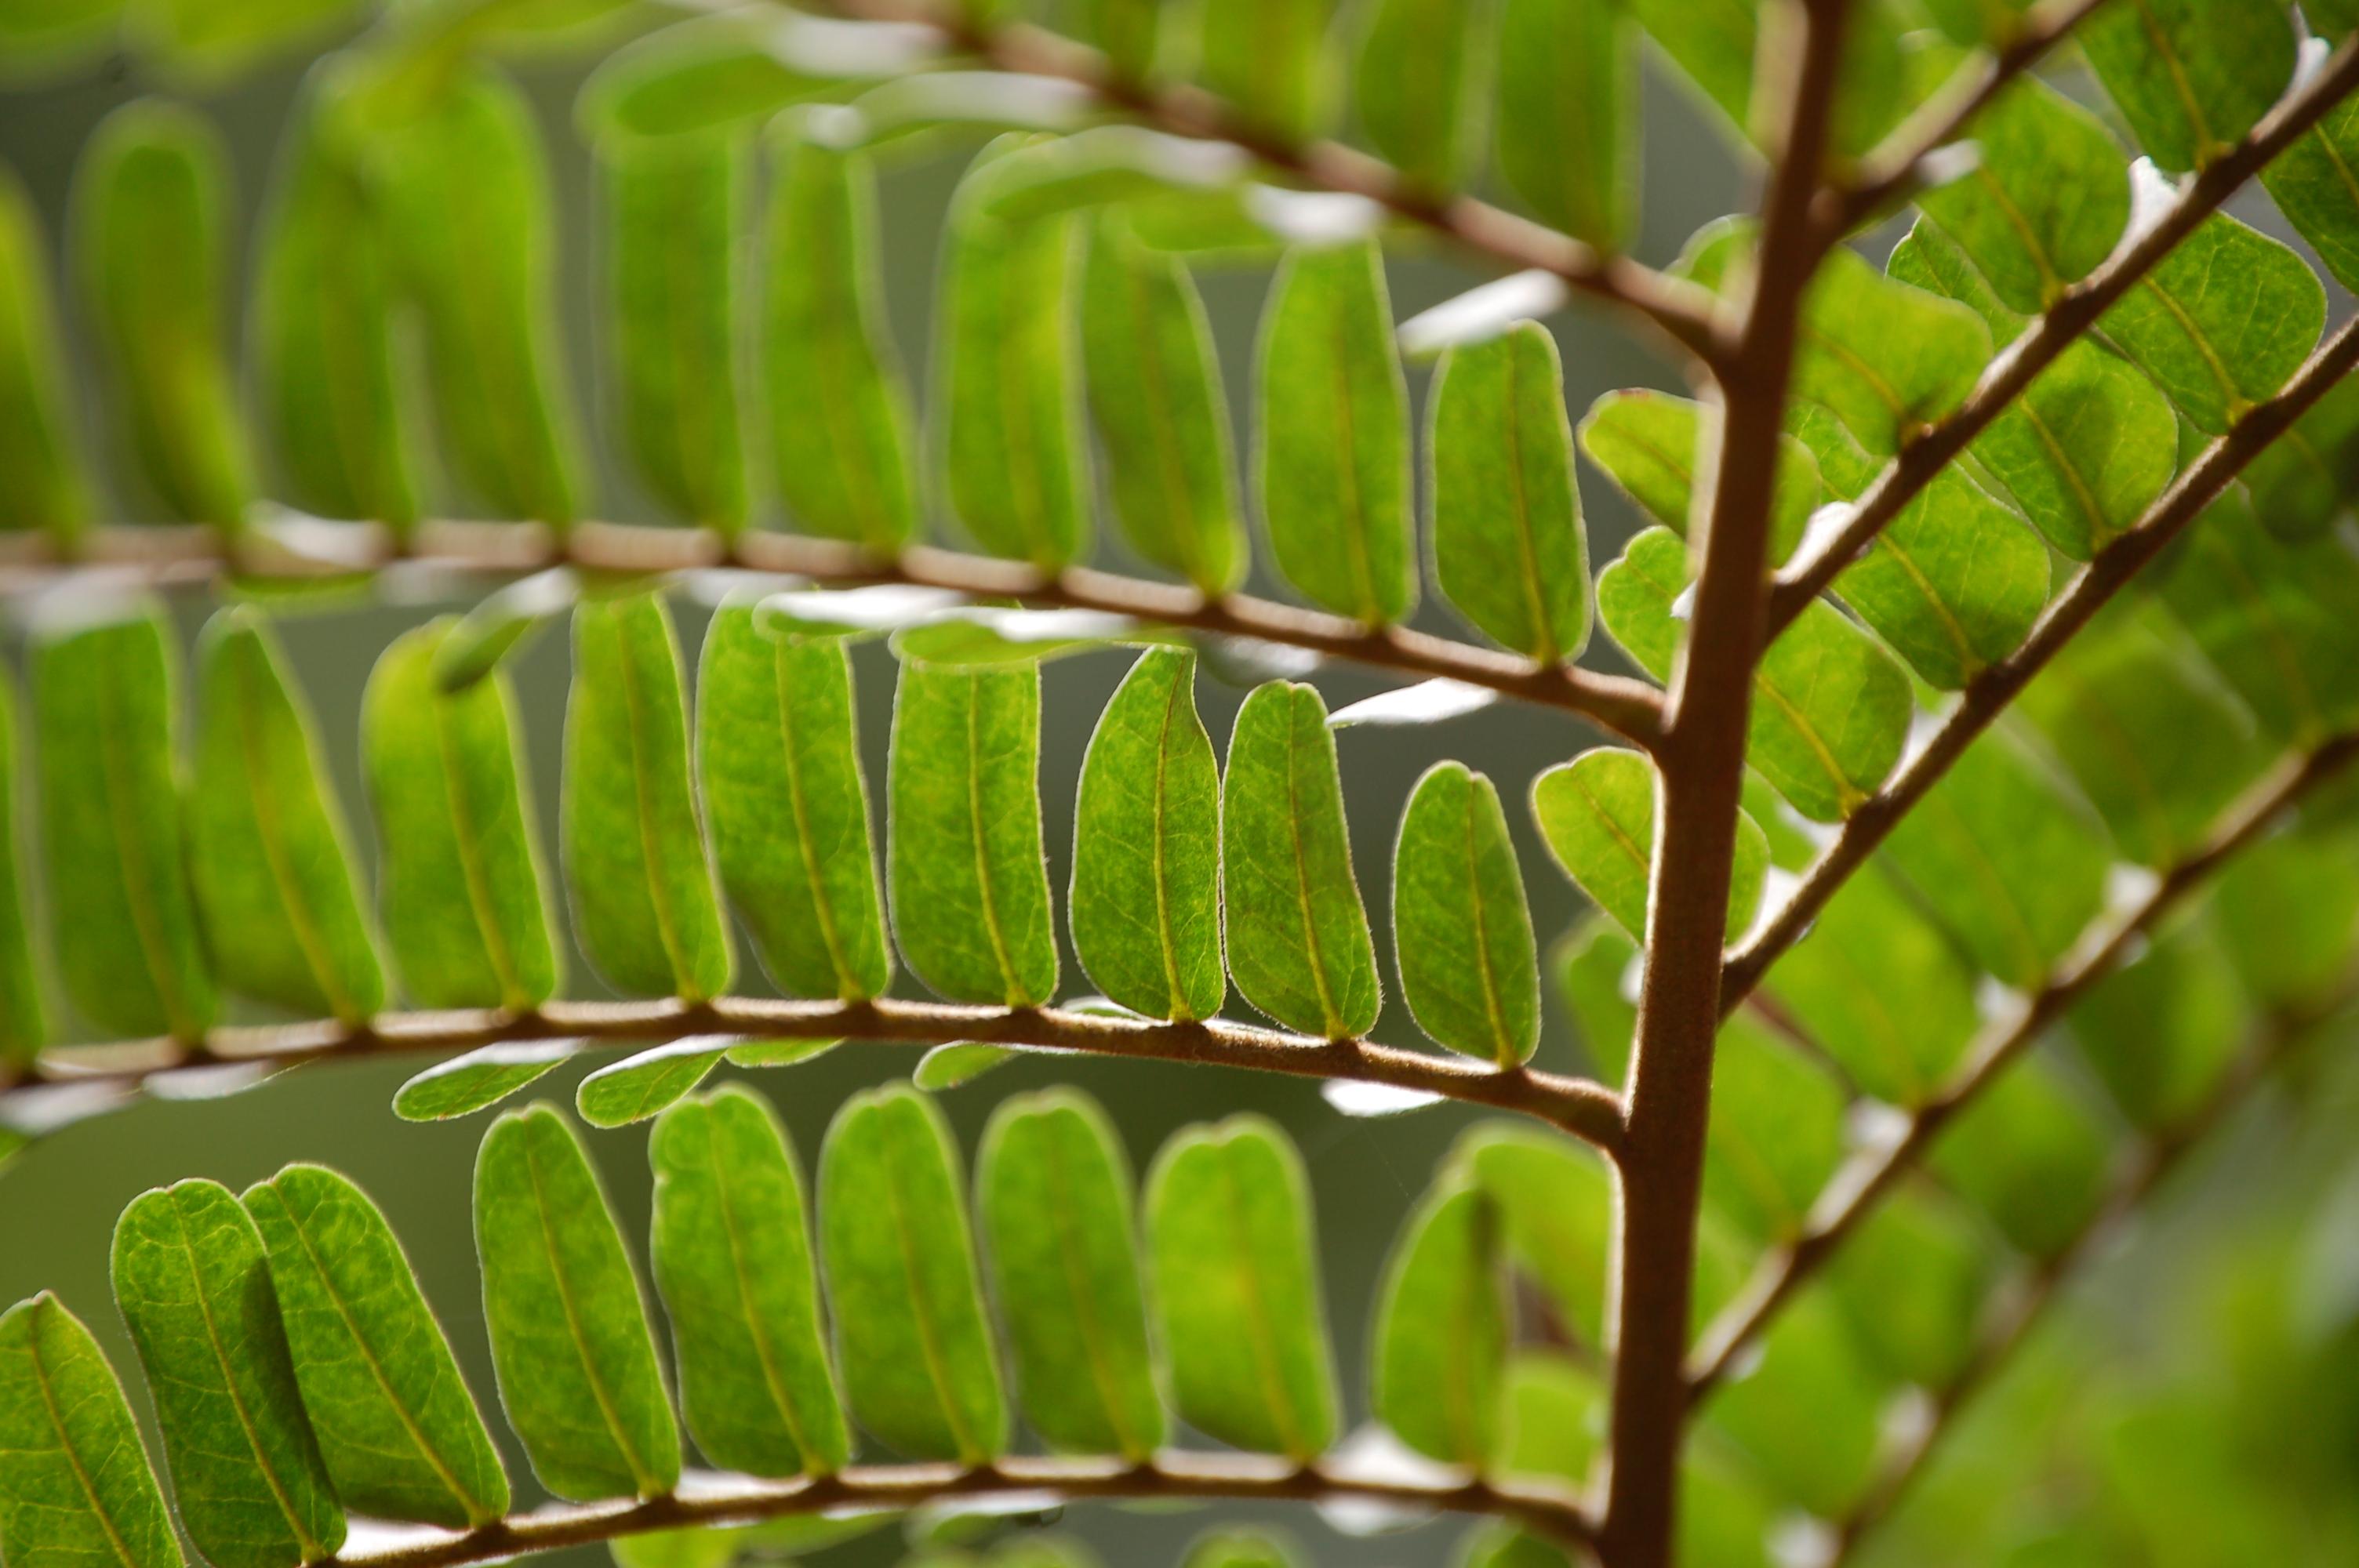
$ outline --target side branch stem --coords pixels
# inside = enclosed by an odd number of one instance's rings
[[[160,585],[208,582],[227,574],[266,579],[328,578],[394,568],[422,574],[513,575],[565,564],[608,572],[657,573],[734,565],[834,585],[912,584],[1042,606],[1094,610],[1156,624],[1276,643],[1423,678],[1450,678],[1581,716],[1649,750],[1659,733],[1661,699],[1645,682],[1562,665],[1544,666],[1516,654],[1406,628],[1374,629],[1343,617],[1240,594],[1210,600],[1193,589],[1076,567],[1051,577],[1025,563],[919,545],[885,560],[842,542],[766,530],[749,531],[729,541],[705,529],[589,523],[561,535],[531,523],[429,522],[402,548],[373,524],[320,524],[292,536],[260,535],[231,559],[214,531],[199,527],[119,526],[93,531],[72,561],[59,560],[44,535],[0,538],[0,596],[36,590],[80,566],[117,567]]]
[[[415,1054],[448,1054],[539,1039],[647,1045],[707,1033],[766,1038],[838,1039],[908,1046],[962,1041],[1247,1069],[1409,1089],[1538,1118],[1610,1152],[1621,1137],[1620,1097],[1595,1082],[1523,1068],[1503,1070],[1472,1059],[1439,1056],[1360,1040],[1326,1041],[1226,1022],[1173,1024],[1111,1018],[1059,1009],[1015,1010],[890,1000],[857,1004],[731,997],[704,1003],[557,1001],[529,1014],[475,1011],[388,1013],[360,1028],[323,1022],[218,1030],[197,1051],[167,1038],[51,1051],[33,1070],[0,1092],[0,1102],[51,1086],[135,1086],[157,1075],[190,1067],[233,1064],[279,1065]]]

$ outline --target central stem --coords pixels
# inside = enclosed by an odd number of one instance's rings
[[[1599,1549],[1611,1568],[1666,1568],[1672,1562],[1679,1454],[1689,1399],[1683,1374],[1727,913],[1753,681],[1766,620],[1769,521],[1802,297],[1827,242],[1812,222],[1839,70],[1847,0],[1790,0],[1783,12],[1764,9],[1764,27],[1782,26],[1783,37],[1766,39],[1762,59],[1793,61],[1788,73],[1764,72],[1761,89],[1777,92],[1776,161],[1742,333],[1720,372],[1722,417],[1708,490],[1697,498],[1695,548],[1701,559],[1688,643],[1669,697],[1665,741],[1657,752],[1660,822],[1651,874],[1647,962],[1632,1062],[1625,1140],[1620,1152],[1621,1224],[1613,1325],[1614,1362],[1610,1480]]]

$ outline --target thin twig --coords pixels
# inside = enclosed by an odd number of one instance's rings
[[[897,583],[940,588],[970,596],[1118,614],[1150,623],[1279,643],[1423,678],[1448,678],[1579,715],[1647,750],[1660,730],[1660,694],[1645,682],[1564,665],[1542,665],[1519,655],[1407,628],[1375,629],[1343,617],[1241,594],[1209,600],[1193,589],[1076,567],[1050,577],[1027,564],[919,545],[885,560],[842,542],[766,530],[748,531],[730,539],[701,528],[582,523],[562,536],[531,523],[428,522],[401,548],[375,524],[313,524],[288,536],[260,531],[230,555],[213,529],[185,526],[115,526],[92,531],[71,559],[60,559],[44,535],[0,536],[0,597],[39,591],[74,570],[104,566],[157,584],[208,583],[228,576],[275,580],[337,578],[393,568],[429,575],[508,576],[563,564],[614,572],[654,573],[732,565],[842,586]]]
[[[1765,19],[1800,27],[1799,38],[1764,39],[1765,87],[1780,95],[1759,258],[1736,343],[1717,373],[1725,409],[1696,547],[1701,557],[1690,633],[1667,704],[1664,742],[1658,752],[1660,833],[1650,869],[1646,965],[1634,1041],[1610,1336],[1614,1356],[1606,1511],[1600,1528],[1601,1554],[1614,1568],[1669,1568],[1674,1551],[1680,1446],[1687,1407],[1683,1371],[1728,901],[1743,783],[1749,701],[1764,633],[1770,509],[1803,297],[1815,269],[1809,208],[1821,184],[1850,0],[1802,0],[1764,13]]]
[[[843,1039],[903,1046],[963,1041],[1246,1069],[1386,1086],[1534,1116],[1609,1152],[1620,1142],[1620,1097],[1596,1082],[1524,1068],[1502,1069],[1468,1058],[1435,1055],[1361,1040],[1324,1041],[1234,1022],[1156,1023],[1050,1008],[1017,1010],[891,1000],[858,1004],[730,997],[705,1003],[554,1001],[529,1014],[463,1011],[388,1013],[358,1029],[326,1021],[216,1030],[198,1050],[167,1038],[51,1050],[0,1096],[5,1098],[58,1084],[135,1086],[157,1075],[190,1067],[236,1063],[277,1065],[407,1054],[451,1054],[495,1044],[545,1040],[647,1044],[707,1034],[766,1038]]]
[[[1924,158],[1964,135],[1979,114],[2107,0],[2066,0],[2019,19],[2017,30],[1995,52],[1979,51],[1863,159],[1859,169],[1849,184],[1822,190],[1814,211],[1824,233],[1837,238],[1858,228],[1914,190]]]
[[[2252,408],[2227,435],[2210,445],[2135,524],[2102,549],[2045,611],[2020,648],[1972,680],[1930,740],[1882,790],[1854,811],[1776,914],[1727,959],[1721,991],[1723,1016],[1747,997],[1772,964],[1806,934],[1829,900],[1985,729],[2110,600],[2207,507],[2253,459],[2359,362],[2359,321],[2353,321],[2331,337],[2277,396]]]
[[[1589,1539],[1588,1520],[1571,1497],[1550,1491],[1472,1480],[1462,1483],[1392,1479],[1251,1455],[1168,1452],[1142,1465],[1088,1459],[1011,1457],[977,1468],[926,1464],[851,1467],[833,1476],[768,1481],[742,1476],[689,1476],[677,1494],[655,1499],[553,1506],[462,1532],[404,1530],[395,1544],[344,1552],[325,1562],[344,1568],[459,1568],[657,1531],[754,1522],[793,1516],[911,1509],[945,1501],[1038,1497],[1044,1505],[1089,1499],[1343,1501],[1509,1518],[1576,1548]]]
[[[2223,813],[2207,843],[2163,874],[2144,898],[2091,930],[2012,1020],[1995,1023],[1968,1049],[1963,1068],[1946,1088],[1916,1109],[1897,1139],[1860,1152],[1830,1180],[1800,1236],[1766,1256],[1746,1286],[1706,1330],[1689,1361],[1688,1385],[1692,1398],[1709,1390],[1760,1336],[1781,1308],[1826,1264],[1962,1109],[1971,1105],[2086,991],[2137,949],[2161,919],[2302,798],[2359,758],[2359,730],[2338,734],[2303,757],[2288,760]]]
[[[1419,188],[1386,163],[1339,142],[1315,139],[1299,143],[1276,135],[1225,101],[1191,84],[1126,80],[1096,50],[1031,25],[978,20],[973,7],[951,9],[922,0],[831,0],[841,14],[867,19],[931,25],[962,49],[1001,70],[1075,83],[1088,90],[1110,109],[1172,135],[1241,146],[1265,164],[1317,189],[1362,197],[1499,267],[1551,273],[1577,291],[1636,313],[1708,367],[1721,355],[1712,302],[1703,290],[1621,255],[1604,254],[1561,232],[1469,195],[1438,194]]]
[[[1772,595],[1769,626],[1773,639],[1845,569],[1942,470],[1957,458],[2074,341],[2160,264],[2240,188],[2359,85],[2359,36],[2341,46],[2316,77],[2280,102],[2235,148],[2202,170],[2169,211],[2111,259],[2070,289],[1995,358],[1967,399],[1944,419],[1919,434],[1857,499],[1851,515],[1822,546],[1790,562],[1780,574]]]
[[[1933,1396],[1927,1420],[1913,1440],[1888,1456],[1861,1499],[1836,1526],[1838,1549],[1827,1568],[1838,1568],[1867,1536],[1898,1507],[1966,1406],[1999,1376],[2061,1292],[2098,1259],[2109,1239],[2137,1213],[2155,1193],[2250,1097],[2313,1030],[2359,1000],[2359,989],[2344,985],[2325,1001],[2270,1021],[2259,1040],[2243,1053],[2200,1104],[2147,1139],[2106,1199],[2074,1231],[2060,1250],[2040,1261],[1999,1317],[1985,1328],[1964,1365]]]

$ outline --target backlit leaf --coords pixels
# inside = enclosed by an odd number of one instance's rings
[[[658,1045],[597,1069],[583,1078],[577,1090],[577,1111],[592,1127],[614,1128],[650,1119],[689,1096],[726,1055],[734,1037],[723,1035],[692,1035]]]
[[[1375,1023],[1380,1001],[1372,940],[1351,862],[1335,747],[1320,696],[1311,687],[1275,682],[1256,688],[1239,710],[1230,745],[1223,793],[1222,854],[1225,946],[1236,987],[1250,1003],[1290,1029],[1335,1039],[1363,1034]]]
[[[582,1048],[580,1041],[560,1039],[499,1043],[440,1062],[411,1077],[397,1093],[393,1104],[396,1114],[408,1120],[440,1120],[469,1115],[504,1100],[561,1065]]]
[[[1335,7],[1333,0],[1207,0],[1201,9],[1198,76],[1207,89],[1231,103],[1255,126],[1290,141],[1318,130],[1333,93],[1332,62],[1322,54]]]
[[[1704,406],[1649,389],[1611,392],[1593,404],[1578,427],[1581,448],[1652,521],[1684,536],[1690,531],[1698,448],[1715,415]],[[1823,499],[1823,488],[1809,449],[1789,436],[1780,439],[1778,477],[1770,526],[1769,554],[1773,562],[1783,563],[1800,542],[1811,514]]]
[[[1643,938],[1647,929],[1648,882],[1652,862],[1656,808],[1655,773],[1642,753],[1617,748],[1596,748],[1539,774],[1532,787],[1532,809],[1542,836],[1560,868],[1604,911],[1634,935]],[[1758,906],[1769,860],[1767,840],[1750,816],[1740,813],[1732,876],[1727,931],[1732,939],[1750,925]]]
[[[1501,175],[1545,222],[1605,251],[1620,250],[1635,231],[1638,194],[1638,35],[1634,16],[1617,0],[1505,0],[1498,20],[1497,155]]]
[[[1918,198],[1924,211],[1959,244],[2010,309],[2031,315],[2049,308],[2064,288],[2084,277],[2109,255],[2130,218],[2130,188],[2124,159],[2104,122],[2034,77],[2019,81],[1973,119],[1966,130],[1980,152],[1970,173],[1926,190]]]
[[[1476,125],[1469,109],[1474,93],[1473,77],[1487,15],[1455,0],[1381,0],[1369,9],[1362,34],[1354,97],[1362,129],[1378,154],[1400,170],[1406,182],[1417,189],[1441,192],[1457,189],[1463,180]]]
[[[212,0],[147,0],[140,5],[137,35],[143,49],[174,70],[200,78],[221,78],[316,38],[354,9],[354,0],[259,0],[246,4],[219,4]]]
[[[1007,1442],[1007,1415],[981,1290],[954,1147],[946,1123],[931,1100],[902,1085],[855,1095],[838,1114],[827,1133],[821,1163],[820,1208],[823,1259],[843,1387],[853,1415],[872,1435],[905,1456],[981,1464],[1000,1454]]]
[[[2297,38],[2284,6],[2244,5],[2238,0],[2137,0],[2136,4],[2106,7],[2076,33],[2092,69],[2155,163],[2178,173],[2207,166],[2240,140],[2280,97],[2294,74]]]
[[[765,1100],[742,1089],[727,1087],[673,1107],[658,1120],[648,1148],[656,1180],[651,1251],[655,1275],[673,1325],[683,1411],[699,1448],[715,1465],[766,1476],[831,1472],[844,1464],[850,1444],[829,1365],[800,1178],[785,1130]]]
[[[2262,170],[2261,179],[2284,217],[2310,244],[2330,273],[2348,289],[2359,283],[2359,185],[2354,182],[2351,170],[2359,166],[2359,103],[2347,99],[2327,111],[2317,124]]]
[[[2323,289],[2310,267],[2289,248],[2227,216],[2207,220],[2101,319],[2100,330],[2158,384],[2190,422],[2207,435],[2221,436],[2247,408],[2281,389],[2316,344],[2326,316]]]
[[[953,1000],[1015,1007],[1041,1005],[1054,995],[1059,966],[1042,847],[1038,772],[1040,712],[1038,671],[1029,665],[980,672],[944,670],[913,661],[903,663],[896,699],[889,773],[888,862],[895,932],[912,972],[930,989]]]
[[[1497,1213],[1502,1245],[1517,1270],[1531,1276],[1543,1292],[1555,1330],[1593,1348],[1602,1346],[1606,1279],[1615,1200],[1613,1175],[1594,1152],[1549,1131],[1512,1122],[1483,1123],[1460,1140],[1451,1154],[1451,1166],[1466,1174]]]
[[[111,1568],[182,1568],[183,1559],[158,1486],[120,1384],[90,1332],[52,1295],[45,1292],[0,1314],[0,1548],[11,1563],[40,1568],[97,1563]]]
[[[1404,1000],[1425,1033],[1447,1047],[1512,1069],[1528,1059],[1538,1040],[1539,1020],[1537,952],[1520,871],[1496,791],[1488,778],[1455,762],[1441,762],[1428,771],[1417,786],[1403,818],[1395,855],[1393,904],[1396,944]]]
[[[0,530],[47,529],[61,545],[73,539],[90,518],[92,501],[82,462],[51,287],[45,238],[29,195],[13,173],[0,173]]]
[[[474,1173],[474,1222],[485,1319],[503,1404],[541,1483],[558,1496],[577,1500],[658,1496],[679,1483],[681,1447],[636,1275],[601,1184],[573,1129],[555,1108],[540,1104],[499,1117],[483,1141]]]
[[[1501,1261],[1498,1213],[1478,1186],[1444,1179],[1413,1210],[1396,1242],[1375,1318],[1372,1397],[1375,1412],[1412,1449],[1441,1462],[1472,1469],[1485,1465],[1496,1447],[1501,1386],[1510,1330],[1508,1301]]]
[[[1317,1277],[1308,1187],[1298,1152],[1275,1126],[1256,1117],[1239,1116],[1217,1125],[1183,1130],[1164,1146],[1147,1179],[1146,1211],[1156,1308],[1180,1417],[1217,1439],[1247,1449],[1309,1460],[1332,1444],[1339,1422],[1335,1382]]]
[[[1220,922],[1219,773],[1212,745],[1194,707],[1194,655],[1173,648],[1144,652],[1102,714],[1083,762],[1077,804],[1070,915],[1076,955],[1092,982],[1114,1001],[1144,1016],[1185,1021],[1216,1015],[1225,994]]]

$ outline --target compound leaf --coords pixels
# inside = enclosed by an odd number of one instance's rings
[[[2159,385],[2188,420],[2206,435],[2222,436],[2251,405],[2274,395],[2288,381],[2316,343],[2325,320],[2324,290],[2310,268],[2290,248],[2226,216],[2216,216],[2201,224],[2101,319],[2100,330]]]
[[[2075,33],[2091,68],[2156,164],[2175,174],[2203,168],[2232,148],[2277,101],[2295,73],[2297,38],[2285,6],[2251,6],[2235,0],[2136,0],[2136,4],[2106,7]]]

